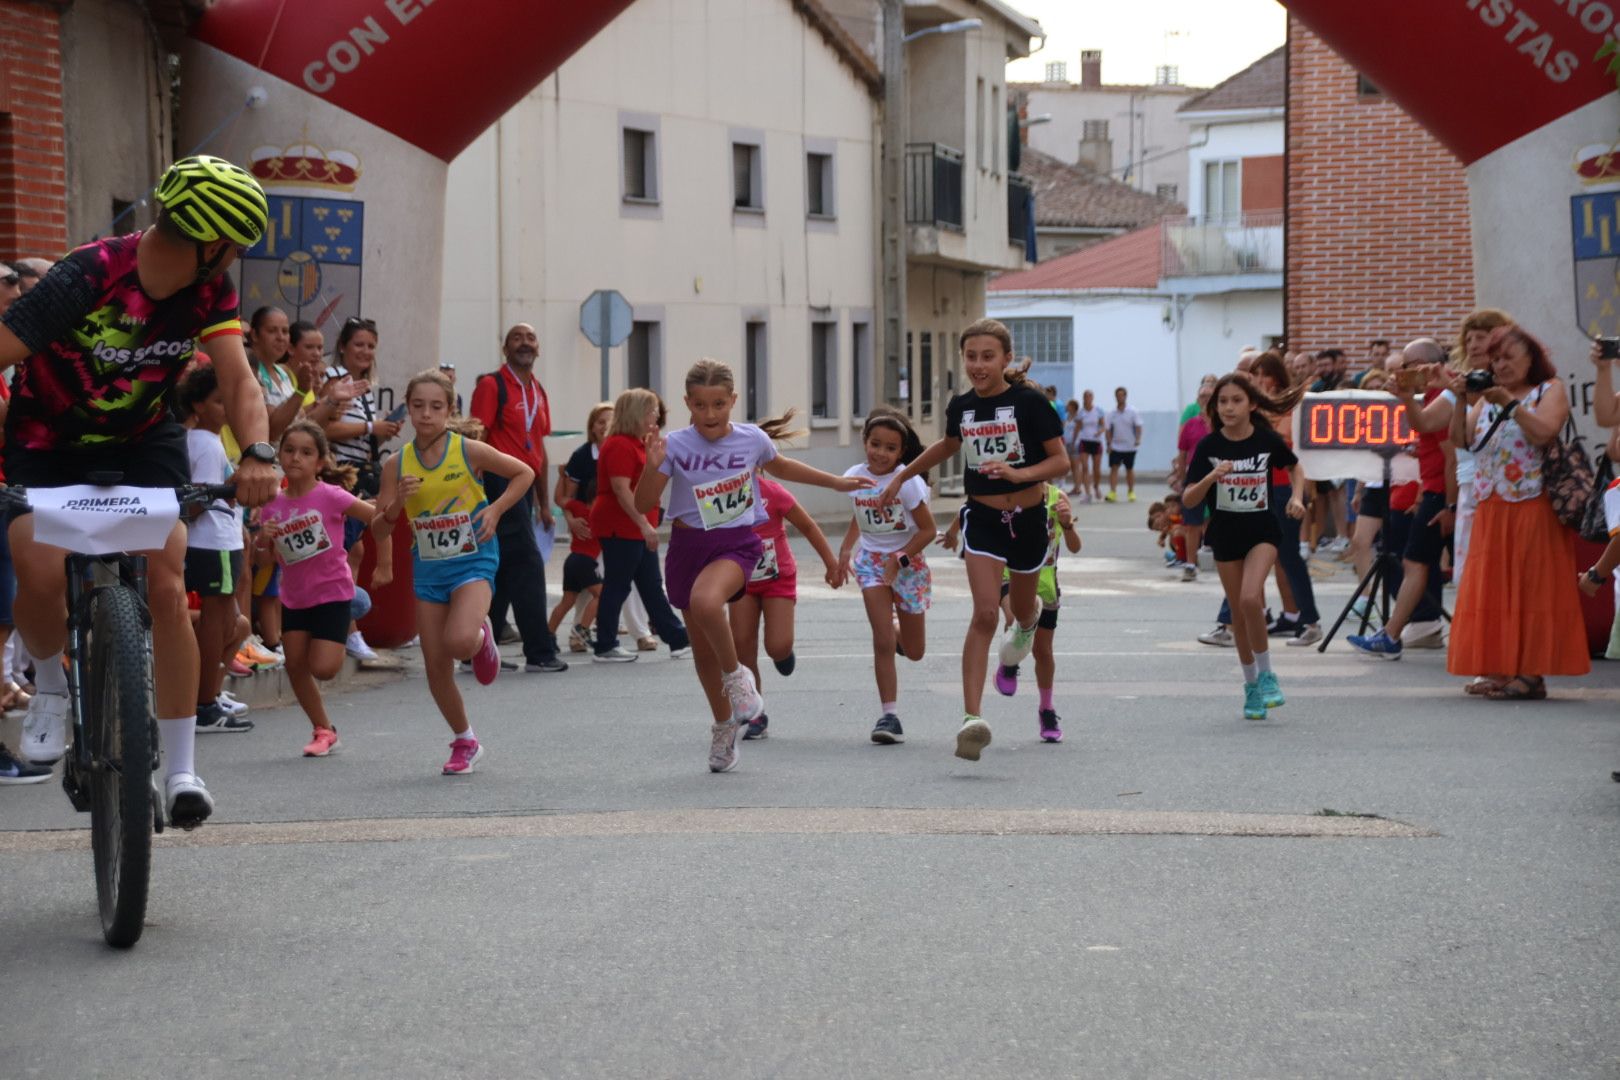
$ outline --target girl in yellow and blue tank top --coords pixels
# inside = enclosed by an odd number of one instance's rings
[[[442,770],[446,776],[469,772],[484,753],[470,724],[454,677],[457,661],[471,660],[477,680],[488,685],[500,671],[500,658],[488,616],[499,558],[495,534],[501,515],[522,499],[534,481],[533,471],[526,464],[483,443],[466,439],[449,428],[454,391],[447,377],[437,371],[425,371],[409,381],[405,397],[415,436],[397,456],[398,466],[384,468],[375,531],[385,542],[402,513],[407,516],[414,534],[413,568],[417,623],[426,673],[432,693],[452,731],[451,755]],[[509,480],[503,494],[493,503],[486,501],[481,478],[488,471]]]

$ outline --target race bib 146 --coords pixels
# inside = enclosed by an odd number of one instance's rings
[[[1229,512],[1254,512],[1269,510],[1269,497],[1268,476],[1266,472],[1239,472],[1235,471],[1218,481],[1216,506],[1218,510]]]

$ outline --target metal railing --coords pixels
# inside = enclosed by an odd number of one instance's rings
[[[1007,217],[1009,242],[1025,248],[1025,259],[1031,262],[1036,261],[1033,224],[1035,199],[1032,182],[1026,177],[1017,173],[1009,173],[1007,179]]]
[[[1166,218],[1160,223],[1164,277],[1179,277],[1280,273],[1283,269],[1283,212],[1278,210],[1245,213],[1236,221],[1204,221],[1189,217]]]
[[[906,216],[908,224],[931,225],[961,231],[964,223],[963,204],[963,156],[961,151],[936,143],[914,143],[906,146]]]

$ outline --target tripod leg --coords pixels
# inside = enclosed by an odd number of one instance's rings
[[[1357,588],[1338,616],[1318,647],[1318,652],[1323,653],[1351,614],[1357,601],[1365,595],[1369,598],[1369,607],[1379,587],[1383,584],[1387,603],[1387,585],[1384,581],[1383,568],[1381,560],[1375,560],[1373,565],[1359,583]],[[1370,615],[1363,614],[1362,618],[1361,629],[1365,633]]]

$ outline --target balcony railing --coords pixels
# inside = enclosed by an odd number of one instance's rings
[[[1245,213],[1236,221],[1204,221],[1187,217],[1166,218],[1160,223],[1164,277],[1182,277],[1281,273],[1283,269],[1283,214],[1281,210]]]
[[[1034,193],[1031,180],[1017,173],[1008,173],[1008,241],[1025,249],[1025,259],[1030,262],[1037,262],[1034,231]]]
[[[915,143],[906,146],[906,212],[908,224],[929,225],[961,231],[963,227],[963,157],[962,152],[938,143]]]

